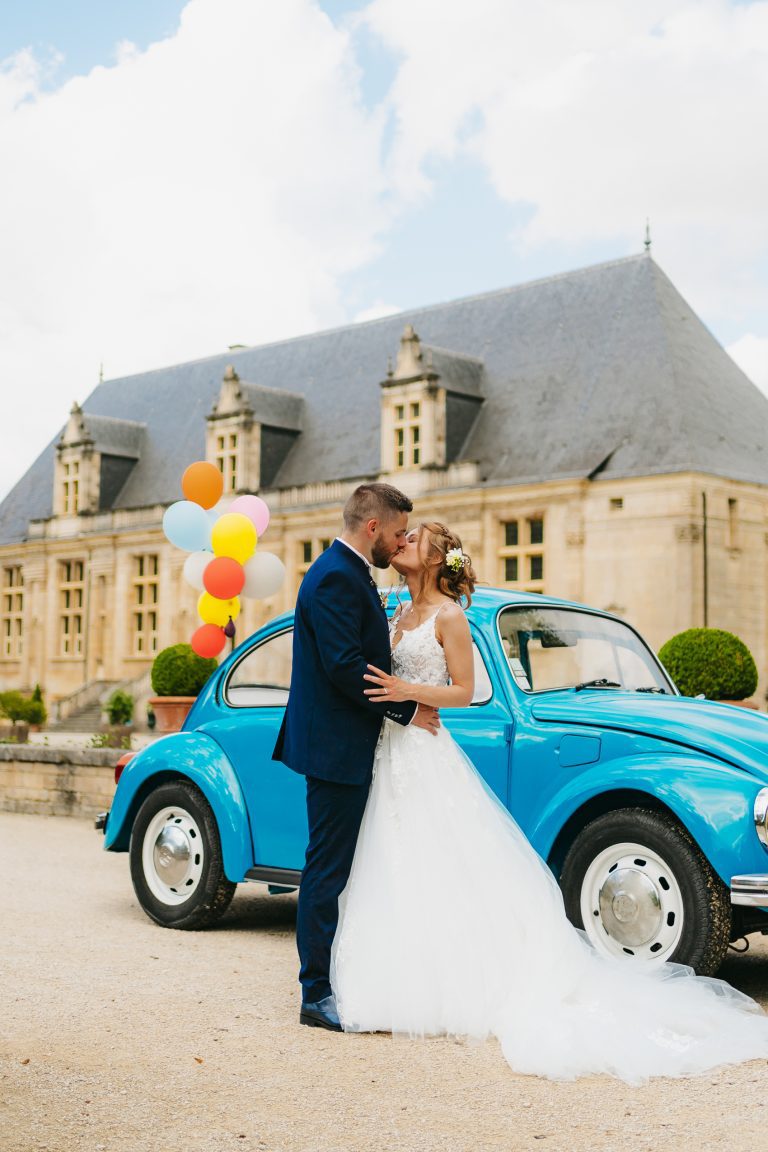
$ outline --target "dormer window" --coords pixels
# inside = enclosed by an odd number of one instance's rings
[[[407,404],[395,404],[394,421],[395,451],[395,467],[399,469],[419,466],[421,462],[421,402],[411,402]]]
[[[302,396],[278,389],[242,382],[232,365],[226,368],[218,396],[207,419],[206,458],[218,467],[224,479],[224,492],[257,491],[272,484],[281,466],[300,432],[303,404]]]
[[[216,436],[216,464],[222,474],[224,482],[224,492],[229,493],[237,491],[239,470],[238,463],[238,435],[235,431]]]
[[[458,460],[483,402],[483,366],[480,360],[422,344],[412,326],[407,324],[401,338],[395,368],[390,367],[386,378],[381,384],[381,474],[427,468],[444,468]]]
[[[76,515],[79,511],[79,494],[80,478],[79,474],[80,464],[79,460],[71,460],[62,464],[62,514],[67,515]]]
[[[54,487],[54,514],[64,516],[79,516],[91,514],[110,508],[125,486],[141,453],[145,426],[132,421],[84,413],[78,404],[73,404],[68,421],[57,444]]]

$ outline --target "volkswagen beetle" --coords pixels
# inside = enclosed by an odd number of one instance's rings
[[[539,595],[479,589],[468,612],[474,647],[476,686],[471,706],[443,712],[443,720],[494,794],[503,802],[558,878],[569,917],[602,953],[632,961],[679,961],[706,975],[717,971],[730,942],[752,931],[768,931],[768,718],[730,705],[681,697],[656,656],[628,623],[607,613]],[[112,809],[98,818],[108,851],[128,851],[134,888],[145,913],[162,926],[184,929],[205,928],[225,911],[239,882],[256,880],[282,892],[299,886],[307,836],[304,779],[270,758],[289,691],[292,648],[292,614],[277,617],[235,649],[208,681],[180,732],[158,740],[131,757],[120,773]]]

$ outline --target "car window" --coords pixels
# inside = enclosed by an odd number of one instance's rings
[[[631,691],[675,692],[653,654],[638,635],[622,621],[581,610],[543,605],[534,607],[525,605],[506,608],[499,616],[499,635],[515,682],[524,692],[537,692],[585,685],[594,680],[604,680]]]
[[[224,700],[232,707],[284,706],[287,702],[290,684],[292,660],[292,630],[287,630],[268,639],[245,655],[232,669],[224,689]],[[475,683],[472,705],[488,703],[492,696],[492,683],[482,656],[473,640],[474,675]]]
[[[269,707],[284,706],[287,702],[291,676],[293,631],[289,629],[270,637],[244,655],[231,671],[224,688],[224,699],[231,707]]]

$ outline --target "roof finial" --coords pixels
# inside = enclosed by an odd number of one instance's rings
[[[103,361],[101,361],[99,371],[99,384],[102,384],[104,380],[104,368]]]
[[[650,254],[651,244],[651,236],[649,219],[647,217],[646,222],[644,245],[646,254]]]

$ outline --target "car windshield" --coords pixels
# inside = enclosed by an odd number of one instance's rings
[[[674,694],[674,689],[649,649],[635,632],[620,621],[582,611],[544,606],[521,606],[504,609],[499,618],[500,638],[515,682],[525,693],[567,688],[597,687]]]

